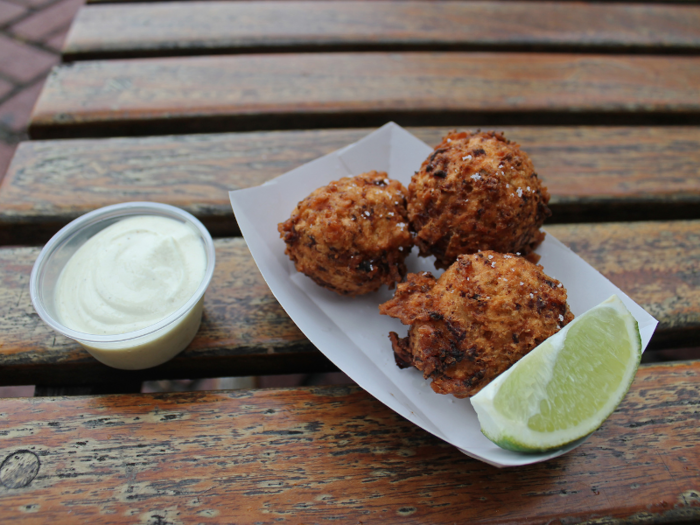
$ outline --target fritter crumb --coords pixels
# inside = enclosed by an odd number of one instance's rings
[[[391,287],[405,276],[407,270],[404,261],[411,250],[412,242],[406,207],[406,189],[397,181],[388,179],[386,173],[373,171],[353,177],[346,177],[317,189],[297,205],[289,219],[278,225],[278,229],[287,246],[285,252],[295,264],[296,269],[313,279],[319,285],[343,295],[354,296],[375,291],[385,284]]]
[[[507,140],[500,132],[453,132],[447,134],[413,177],[408,189],[408,211],[412,229],[416,233],[415,240],[422,256],[435,255],[437,268],[448,268],[460,254],[474,253],[480,250],[493,250],[503,253],[517,253],[527,255],[543,241],[545,235],[539,229],[551,212],[547,206],[550,196],[536,174],[530,158],[513,142]]]
[[[463,255],[437,280],[428,272],[408,275],[406,281],[398,285],[393,298],[379,307],[380,313],[396,318],[410,327],[407,338],[400,338],[394,331],[390,335],[397,365],[401,368],[412,366],[423,372],[425,378],[432,378],[432,390],[441,394],[452,394],[459,398],[473,396],[496,377],[550,336],[556,333],[573,319],[567,303],[567,292],[560,282],[546,275],[541,267],[513,254],[503,254],[493,251],[483,251],[472,255]]]

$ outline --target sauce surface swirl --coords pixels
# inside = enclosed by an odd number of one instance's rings
[[[85,333],[101,335],[126,333],[153,325],[179,309],[191,298],[199,286],[205,273],[207,262],[204,246],[194,229],[182,222],[161,216],[144,215],[127,218],[109,226],[92,237],[76,251],[64,268],[58,280],[54,300],[60,321],[69,328]]]

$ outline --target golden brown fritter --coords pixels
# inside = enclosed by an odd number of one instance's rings
[[[538,178],[531,161],[516,143],[508,141],[502,134],[494,132],[460,133],[450,131],[413,177],[409,186],[408,209],[412,229],[416,232],[415,242],[422,256],[436,255],[436,268],[446,268],[455,261],[458,255],[487,249],[505,253],[519,253],[526,255],[542,242],[544,235],[539,228],[551,213],[548,207],[549,194]]]
[[[437,280],[428,272],[407,275],[407,281],[398,285],[394,298],[380,305],[380,313],[393,317],[410,326],[407,338],[400,338],[393,331],[390,335],[397,365],[402,368],[413,366],[424,373],[424,377],[433,379],[431,386],[436,393],[450,393],[459,398],[473,396],[491,381],[534,348],[574,319],[566,303],[567,293],[561,283],[545,274],[542,267],[515,255],[486,251],[470,255],[463,255]]]
[[[344,295],[354,296],[378,290],[384,283],[391,287],[406,275],[404,260],[413,246],[406,211],[406,189],[397,181],[388,179],[386,173],[373,171],[353,177],[342,178],[316,190],[299,203],[288,220],[278,225],[278,229],[287,246],[285,252],[295,264],[297,270],[307,275],[319,285]]]

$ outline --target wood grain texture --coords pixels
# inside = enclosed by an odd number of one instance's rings
[[[236,523],[241,524],[302,523],[518,523],[688,523],[700,521],[700,448],[699,437],[700,361],[641,367],[628,395],[611,417],[580,447],[559,458],[531,466],[499,470],[472,459],[405,420],[356,387],[315,388],[175,394],[2,400],[0,411],[3,427],[0,433],[0,514],[5,524],[73,523],[132,524]]]
[[[654,344],[662,348],[670,338],[678,343],[685,342],[674,346],[697,346],[699,338],[685,329],[700,322],[700,232],[697,221],[678,221],[664,226],[662,232],[653,222],[606,225],[554,225],[547,228],[549,232],[567,245],[658,319],[663,328],[654,335]]]
[[[422,1],[330,2],[298,1],[242,2],[216,1],[98,5],[84,7],[76,16],[62,51],[63,61],[132,57],[198,55],[262,52],[405,50],[530,50],[594,52],[700,53],[700,7],[546,2],[444,2]]]
[[[81,62],[55,68],[50,75],[31,116],[30,133],[33,139],[145,134],[380,125],[391,119],[403,125],[503,125],[507,124],[664,123],[688,124],[700,122],[700,57],[614,56],[520,53],[409,52],[405,53],[307,53],[164,58]]]
[[[135,372],[115,370],[100,364],[78,345],[55,333],[42,322],[33,309],[28,294],[28,283],[32,265],[39,251],[35,248],[0,248],[0,385],[33,384],[72,386],[145,380],[307,372],[332,369],[329,361],[311,345],[276,302],[255,266],[242,238],[217,240],[217,267],[205,300],[202,328],[188,349],[171,361],[156,368]],[[700,221],[677,221],[662,223],[612,223],[601,225],[566,225],[551,227],[551,233],[569,245],[660,321],[649,349],[696,346],[700,336]]]
[[[36,314],[28,296],[31,268],[40,250],[35,248],[0,249],[0,384],[35,384],[64,386],[135,382],[150,379],[163,379],[254,375],[322,371],[335,369],[301,333],[275,300],[259,272],[243,240],[238,238],[216,240],[217,263],[213,278],[205,297],[202,325],[195,339],[185,352],[166,364],[144,371],[121,371],[107,367],[97,362],[79,345],[49,329]]]
[[[232,236],[241,234],[231,212],[227,191],[259,185],[287,171],[356,141],[372,131],[368,129],[248,133],[60,141],[34,141],[21,144],[5,177],[0,183],[0,244],[11,245],[44,243],[62,226],[83,213],[106,205],[135,200],[164,202],[184,208],[198,217],[215,236]],[[552,194],[550,223],[700,218],[700,127],[564,127],[554,128],[522,127],[504,129],[506,136],[515,141],[531,156],[539,174]],[[410,128],[411,132],[432,146],[437,144],[448,128]]]

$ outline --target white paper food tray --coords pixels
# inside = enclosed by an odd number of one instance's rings
[[[298,202],[317,188],[339,178],[374,170],[387,172],[390,177],[408,185],[413,174],[432,151],[430,147],[394,123],[388,123],[354,144],[308,163],[258,187],[230,192],[231,204],[242,233],[263,276],[277,300],[310,341],[344,372],[369,393],[407,419],[458,448],[467,455],[499,467],[530,464],[558,456],[578,446],[583,440],[556,451],[542,454],[523,454],[501,449],[484,437],[470,401],[434,393],[420,372],[412,368],[401,370],[396,366],[388,334],[393,330],[403,337],[408,328],[395,319],[378,314],[378,305],[392,297],[394,292],[383,287],[379,292],[354,298],[343,297],[320,287],[295,269],[293,264],[284,253],[285,245],[278,233],[277,225],[287,219]],[[536,251],[547,274],[561,281],[567,289],[571,311],[577,316],[616,293],[621,298],[639,323],[644,349],[651,338],[657,321],[598,272],[552,236],[548,235]],[[406,261],[409,272],[429,271],[438,276],[431,258],[417,258],[415,248]]]

